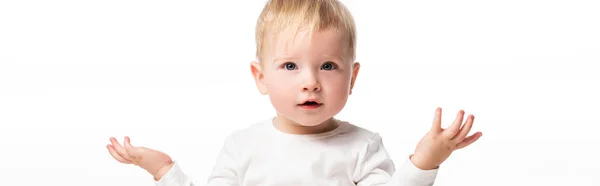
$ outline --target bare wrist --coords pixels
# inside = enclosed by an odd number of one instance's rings
[[[415,156],[414,154],[412,155],[411,155],[409,159],[416,167],[422,170],[431,170],[436,169],[440,166],[437,165],[434,165],[430,163],[429,163],[425,160],[422,159],[421,156]]]

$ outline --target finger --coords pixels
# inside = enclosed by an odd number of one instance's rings
[[[438,107],[435,112],[434,119],[432,124],[431,131],[436,132],[440,132],[442,130],[441,127],[441,119],[442,109]]]
[[[458,143],[459,142],[460,142],[467,136],[471,129],[473,124],[474,118],[474,116],[473,115],[469,115],[467,118],[467,120],[463,126],[460,130],[459,132],[452,140]]]
[[[482,133],[480,132],[478,132],[474,134],[464,139],[464,140],[457,144],[456,149],[461,149],[466,147],[470,145],[479,139],[482,135]]]
[[[464,111],[462,110],[460,110],[457,115],[457,117],[451,126],[449,126],[445,131],[444,129],[444,134],[447,138],[452,139],[458,132],[462,124],[463,119],[464,115]]]
[[[130,139],[127,135],[125,138],[124,144],[124,148],[128,154],[132,159],[129,160],[132,160],[137,159],[138,156],[140,156],[140,152],[139,148],[136,148],[132,146],[130,142]]]
[[[116,151],[112,145],[108,145],[106,146],[111,156],[115,159],[121,163],[127,164],[131,164],[132,162],[125,159],[120,156]]]
[[[113,137],[111,137],[110,140],[112,144],[113,147],[118,155],[124,159],[130,161],[131,159],[127,153],[122,145],[119,144],[117,140]]]
[[[133,147],[130,143],[130,138],[127,136],[125,136],[124,144],[124,148],[127,153],[131,156],[133,154],[131,154]]]

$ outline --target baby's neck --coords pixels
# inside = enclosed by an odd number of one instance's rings
[[[338,121],[334,118],[331,118],[320,124],[315,126],[304,126],[296,123],[290,120],[284,118],[280,116],[278,116],[274,118],[273,123],[276,129],[282,132],[292,134],[316,134],[328,132],[333,130],[337,128],[339,124],[338,125]]]

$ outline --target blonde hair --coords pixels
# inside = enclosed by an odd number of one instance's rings
[[[334,28],[343,33],[347,43],[347,48],[353,60],[355,58],[356,38],[355,22],[349,11],[342,3],[337,0],[269,0],[264,7],[257,21],[255,34],[256,44],[256,54],[257,60],[262,61],[266,37],[274,37],[286,29],[294,29],[296,32],[303,28],[307,29],[310,33],[330,28]]]

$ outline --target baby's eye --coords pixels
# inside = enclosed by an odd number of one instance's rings
[[[296,65],[295,64],[291,62],[286,62],[288,63],[285,63],[283,67],[287,70],[292,70],[296,69]]]
[[[326,70],[332,70],[336,68],[335,64],[331,62],[327,62],[322,65],[321,69]]]

